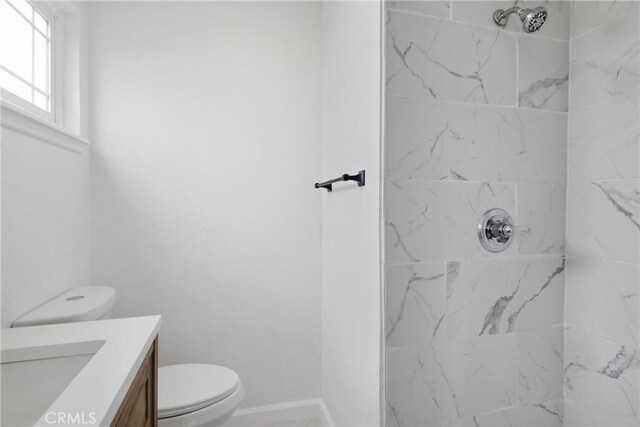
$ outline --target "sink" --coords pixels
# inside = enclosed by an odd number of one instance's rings
[[[112,423],[137,373],[156,337],[160,326],[161,316],[141,317],[91,321],[0,329],[0,391],[2,395],[0,401],[0,426],[21,426],[82,425],[107,426]]]
[[[103,345],[106,341],[85,341],[72,343],[9,349],[0,351],[0,378],[2,378],[0,389],[2,397],[0,404],[0,425],[13,426],[33,426],[41,417]]]

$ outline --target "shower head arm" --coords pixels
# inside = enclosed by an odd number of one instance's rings
[[[505,10],[496,10],[493,16],[495,23],[499,26],[503,28],[506,26],[508,18],[511,14],[517,14],[523,25],[523,31],[527,33],[537,32],[545,22],[547,18],[547,10],[543,7],[538,7],[534,9],[525,9],[515,6]]]
[[[505,10],[500,9],[495,11],[493,17],[496,24],[502,27],[506,26],[508,16],[515,13],[520,17],[520,14],[525,10],[517,6],[515,6]]]

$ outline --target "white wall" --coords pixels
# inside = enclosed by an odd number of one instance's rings
[[[318,3],[271,2],[259,3],[233,2],[116,2],[90,4],[92,68],[92,280],[95,285],[115,286],[119,293],[116,316],[161,314],[160,363],[201,362],[221,364],[237,370],[248,391],[242,407],[320,396],[320,197],[312,184],[321,176],[321,126],[320,7]]]
[[[2,130],[0,134],[2,158],[2,232],[1,327],[9,327],[16,318],[72,287],[89,284],[89,147],[62,131],[52,129],[2,107]],[[88,132],[86,102],[87,92],[81,83],[86,75],[86,50],[83,41],[86,36],[86,10],[79,4],[57,2],[54,9],[69,27],[61,29],[59,60],[67,65],[60,70],[69,75],[68,79],[60,78],[61,115],[66,113],[61,123],[66,129],[86,136]],[[70,114],[68,105],[75,105],[74,111]],[[74,63],[74,71],[64,68]]]
[[[78,148],[78,152],[68,150],[6,127],[10,112],[3,108],[3,124],[0,136],[2,143],[2,229],[1,328],[10,327],[13,320],[73,286],[87,285],[89,277],[89,166],[88,147]]]
[[[323,177],[332,177],[366,168],[367,184],[362,189],[352,185],[337,185],[331,194],[323,193],[322,268],[322,395],[337,426],[369,426],[380,425],[379,407],[380,373],[380,203],[379,165],[380,159],[380,4],[376,2],[325,2],[323,6]]]

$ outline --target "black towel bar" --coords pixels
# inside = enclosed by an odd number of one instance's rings
[[[332,184],[337,182],[348,181],[353,181],[357,182],[358,187],[365,186],[365,170],[361,170],[355,175],[344,174],[340,177],[329,180],[319,183],[315,183],[315,188],[325,188],[328,192],[332,192]]]

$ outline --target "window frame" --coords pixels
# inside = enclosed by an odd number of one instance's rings
[[[59,119],[58,91],[58,77],[59,73],[58,66],[58,27],[58,16],[44,1],[26,0],[30,5],[48,21],[49,25],[49,67],[48,71],[49,93],[49,111],[45,110],[5,89],[0,87],[0,98],[13,106],[35,115],[40,118],[53,123],[58,123]],[[14,77],[20,78],[18,75]],[[10,4],[9,7],[14,7]]]

